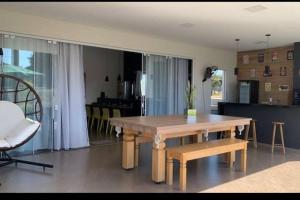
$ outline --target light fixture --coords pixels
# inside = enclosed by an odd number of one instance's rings
[[[266,49],[266,62],[267,64],[265,66],[264,73],[264,77],[271,76],[272,76],[272,73],[269,65],[268,64],[271,58],[269,48],[269,37],[272,35],[270,34],[269,33],[264,35],[267,37],[266,42],[266,46],[267,44]]]
[[[235,39],[236,45],[236,55],[238,59],[239,46],[239,43],[240,39],[238,38]],[[237,66],[234,70],[234,74],[237,75],[238,75],[238,68]]]
[[[253,6],[245,8],[245,10],[247,10],[249,12],[253,13],[257,12],[268,9],[264,6],[260,5],[256,5],[254,6]]]

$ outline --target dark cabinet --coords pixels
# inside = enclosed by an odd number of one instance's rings
[[[128,81],[133,82],[136,80],[136,71],[141,71],[142,69],[142,55],[141,53],[129,52],[124,52],[124,81]]]

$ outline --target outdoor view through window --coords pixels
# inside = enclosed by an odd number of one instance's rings
[[[224,96],[223,88],[224,78],[224,71],[222,70],[218,70],[212,75],[211,80],[211,105],[212,109],[217,109],[218,102],[223,100]]]

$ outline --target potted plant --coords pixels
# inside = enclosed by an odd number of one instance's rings
[[[186,92],[186,110],[185,114],[187,115],[187,119],[193,121],[197,120],[196,119],[197,112],[196,112],[194,100],[195,98],[195,87],[192,87],[190,82],[189,80],[187,85]]]

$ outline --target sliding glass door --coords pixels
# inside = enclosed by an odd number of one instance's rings
[[[186,106],[185,96],[185,92],[189,79],[189,60],[186,59],[169,57],[157,55],[146,55],[143,59],[143,72],[144,98],[144,111],[145,115],[166,115],[183,114]]]
[[[57,49],[56,45],[48,42],[49,41],[9,35],[2,34],[4,35],[0,35],[2,42],[1,46],[3,50],[3,57],[1,69],[1,73],[12,75],[20,78],[28,82],[37,92],[41,97],[43,108],[43,119],[41,128],[33,138],[29,142],[17,149],[14,153],[33,153],[37,150],[48,149],[52,149],[53,133],[52,107],[53,85],[53,70],[55,63],[55,57],[57,53]],[[9,87],[9,85],[5,87]]]

